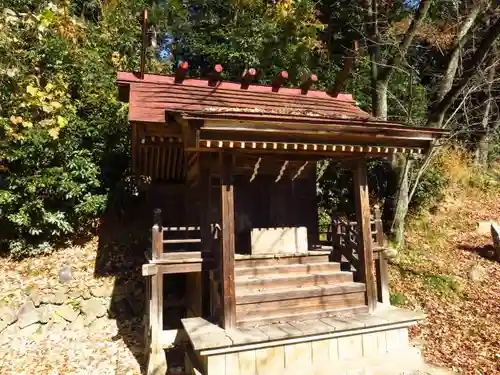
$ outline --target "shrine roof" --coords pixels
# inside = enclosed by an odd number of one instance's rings
[[[146,74],[142,80],[133,73],[127,72],[119,72],[117,79],[119,87],[129,90],[123,99],[129,102],[129,121],[160,122],[166,122],[165,111],[178,112],[202,112],[224,114],[250,113],[266,115],[298,116],[308,118],[328,118],[362,120],[373,119],[369,114],[358,107],[350,94],[341,93],[334,97],[330,96],[326,91],[310,90],[305,91],[300,88],[289,88],[281,87],[277,89],[271,85],[246,84],[233,82],[218,81],[214,83],[209,80],[195,79],[185,79],[180,83],[176,83],[176,77]]]
[[[176,76],[145,75],[141,79],[133,73],[119,72],[117,79],[122,100],[129,101],[129,121],[162,129],[139,131],[141,138],[148,135],[163,137],[167,131],[173,131],[171,135],[184,139],[184,146],[191,150],[206,150],[216,148],[239,148],[283,152],[294,152],[303,151],[316,153],[353,152],[368,154],[413,152],[422,153],[429,149],[432,143],[449,133],[445,130],[405,125],[377,119],[357,106],[351,95],[343,93],[331,97],[327,92],[302,88],[284,88],[281,84],[261,85],[213,80],[187,79]]]

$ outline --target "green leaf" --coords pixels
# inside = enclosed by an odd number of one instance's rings
[[[59,115],[57,117],[57,123],[59,127],[60,128],[64,128],[68,123],[67,119]]]

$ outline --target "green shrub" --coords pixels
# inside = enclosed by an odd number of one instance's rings
[[[117,100],[115,80],[117,69],[133,70],[138,58],[128,59],[123,56],[133,50],[140,37],[140,26],[135,17],[137,12],[116,8],[105,23],[89,22],[81,18],[68,16],[68,10],[48,2],[36,2],[24,14],[7,8],[0,10],[0,159],[8,168],[8,172],[0,172],[0,249],[16,257],[32,256],[49,252],[68,239],[88,232],[106,207],[108,192],[124,174],[128,165],[129,139],[125,105]],[[138,26],[124,29],[125,24]]]

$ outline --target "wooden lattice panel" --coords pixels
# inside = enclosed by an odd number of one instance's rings
[[[184,151],[183,146],[179,139],[175,138],[167,138],[147,137],[141,139],[134,157],[134,162],[136,173],[148,176],[154,181],[184,181],[185,177],[185,170]]]

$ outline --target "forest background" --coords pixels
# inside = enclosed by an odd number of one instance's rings
[[[345,1],[282,0],[278,1],[232,0],[165,1],[115,0],[69,0],[63,1],[1,0],[0,12],[0,248],[3,254],[22,257],[47,253],[95,230],[104,211],[133,198],[141,181],[134,181],[130,172],[130,133],[127,124],[127,106],[117,98],[116,72],[138,70],[141,44],[141,14],[146,5],[150,12],[146,72],[162,74],[172,73],[179,62],[189,61],[191,77],[204,77],[216,63],[224,66],[223,79],[238,80],[246,68],[257,68],[261,83],[269,83],[282,69],[289,72],[288,86],[297,86],[311,71],[319,76],[318,88],[327,90],[332,87],[348,56],[355,56],[355,64],[343,90],[353,94],[359,106],[379,117],[409,124],[451,129],[450,137],[420,158],[397,157],[388,162],[370,162],[370,189],[374,201],[382,205],[387,233],[397,246],[403,245],[403,231],[408,215],[438,205],[449,182],[442,170],[443,151],[458,147],[465,149],[477,168],[486,171],[499,154],[498,134],[500,118],[497,72],[500,14],[496,1],[375,0]],[[352,212],[349,173],[320,164],[318,191],[323,225],[332,209],[347,213]],[[482,173],[470,183],[483,185]],[[358,41],[359,50],[353,51],[354,41]]]

